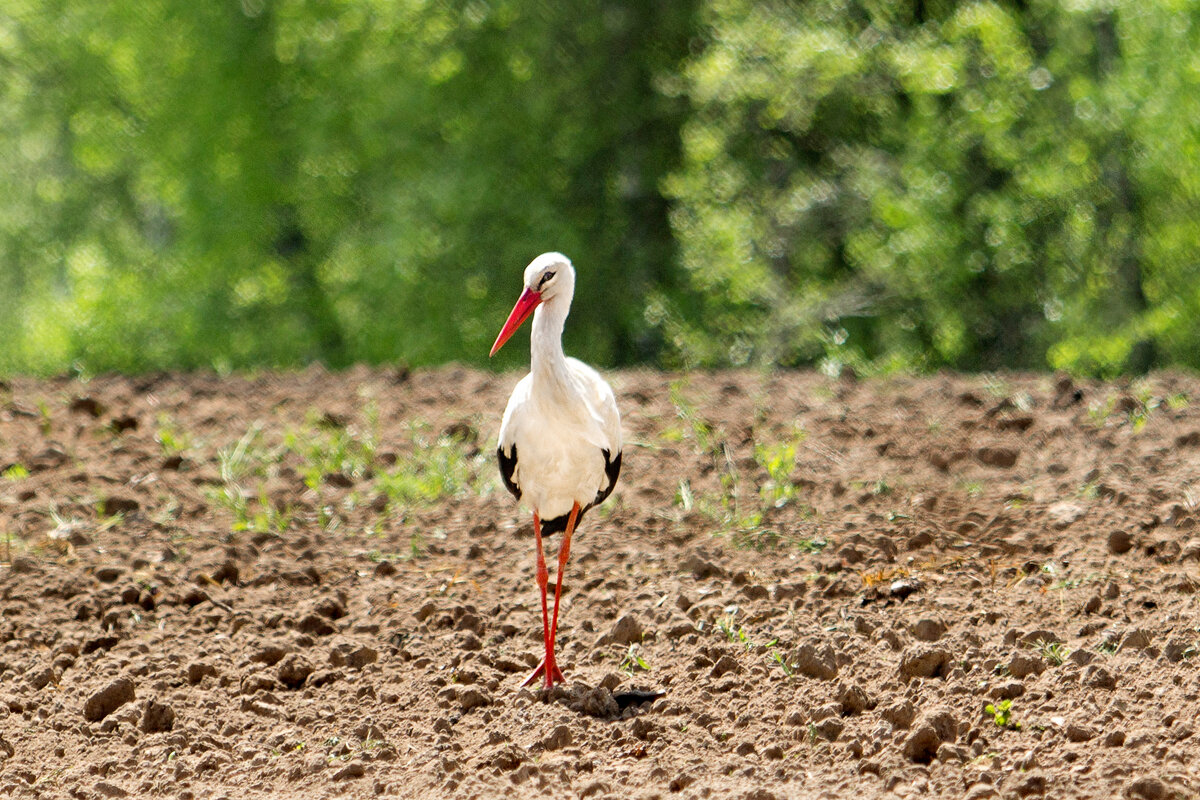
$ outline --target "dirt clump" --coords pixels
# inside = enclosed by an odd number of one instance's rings
[[[87,698],[83,710],[84,718],[91,722],[96,722],[102,720],[121,706],[133,700],[135,696],[133,680],[123,677],[110,682]]]

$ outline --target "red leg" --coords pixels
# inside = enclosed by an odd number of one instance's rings
[[[558,569],[556,576],[556,586],[553,619],[547,630],[546,639],[546,654],[542,662],[526,680],[522,686],[530,685],[539,675],[544,676],[544,686],[549,689],[556,683],[562,683],[566,680],[557,665],[554,651],[560,600],[562,592],[563,575],[569,554],[571,537],[573,533],[579,512],[579,505],[575,503],[570,513],[563,541],[560,547]],[[538,542],[539,562],[544,570],[544,559],[539,535]],[[545,583],[543,582],[543,616],[545,624],[546,616]]]
[[[537,555],[537,571],[536,578],[540,591],[543,622],[545,657],[535,670],[527,677],[521,686],[527,686],[534,682],[540,675],[545,675],[545,687],[553,686],[553,678],[562,681],[561,673],[558,669],[553,657],[553,642],[551,634],[547,603],[548,571],[545,561],[540,526],[540,518],[535,511],[534,516],[534,527]]]
[[[556,578],[556,585],[554,609],[550,633],[550,642],[552,650],[555,643],[559,610],[559,603],[562,592],[563,575],[569,555],[571,539],[580,509],[579,504],[575,503],[570,513],[564,537],[559,550],[558,567]]]

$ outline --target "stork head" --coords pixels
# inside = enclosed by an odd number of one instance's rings
[[[541,303],[548,302],[564,296],[569,304],[575,284],[575,274],[570,260],[559,252],[549,252],[536,257],[525,269],[523,290],[491,349],[490,355],[494,355]]]

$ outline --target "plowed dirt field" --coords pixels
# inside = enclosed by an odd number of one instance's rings
[[[290,374],[11,379],[0,392],[0,798],[313,798],[336,797],[772,798],[925,797],[1186,798],[1200,790],[1200,529],[1200,379],[1176,373],[1112,384],[1047,375],[951,376],[858,380],[809,374],[610,372],[625,421],[624,470],[614,496],[583,523],[566,572],[558,652],[568,683],[548,694],[519,687],[542,653],[531,517],[501,487],[493,457],[500,412],[518,377],[466,370],[311,370]]]

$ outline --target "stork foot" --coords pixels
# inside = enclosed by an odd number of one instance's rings
[[[530,675],[525,679],[521,685],[523,687],[527,687],[534,683],[539,677],[544,677],[543,687],[548,689],[553,687],[557,683],[564,683],[565,679],[561,671],[553,660],[551,660],[549,669],[547,669],[547,661],[544,657],[543,659]]]

